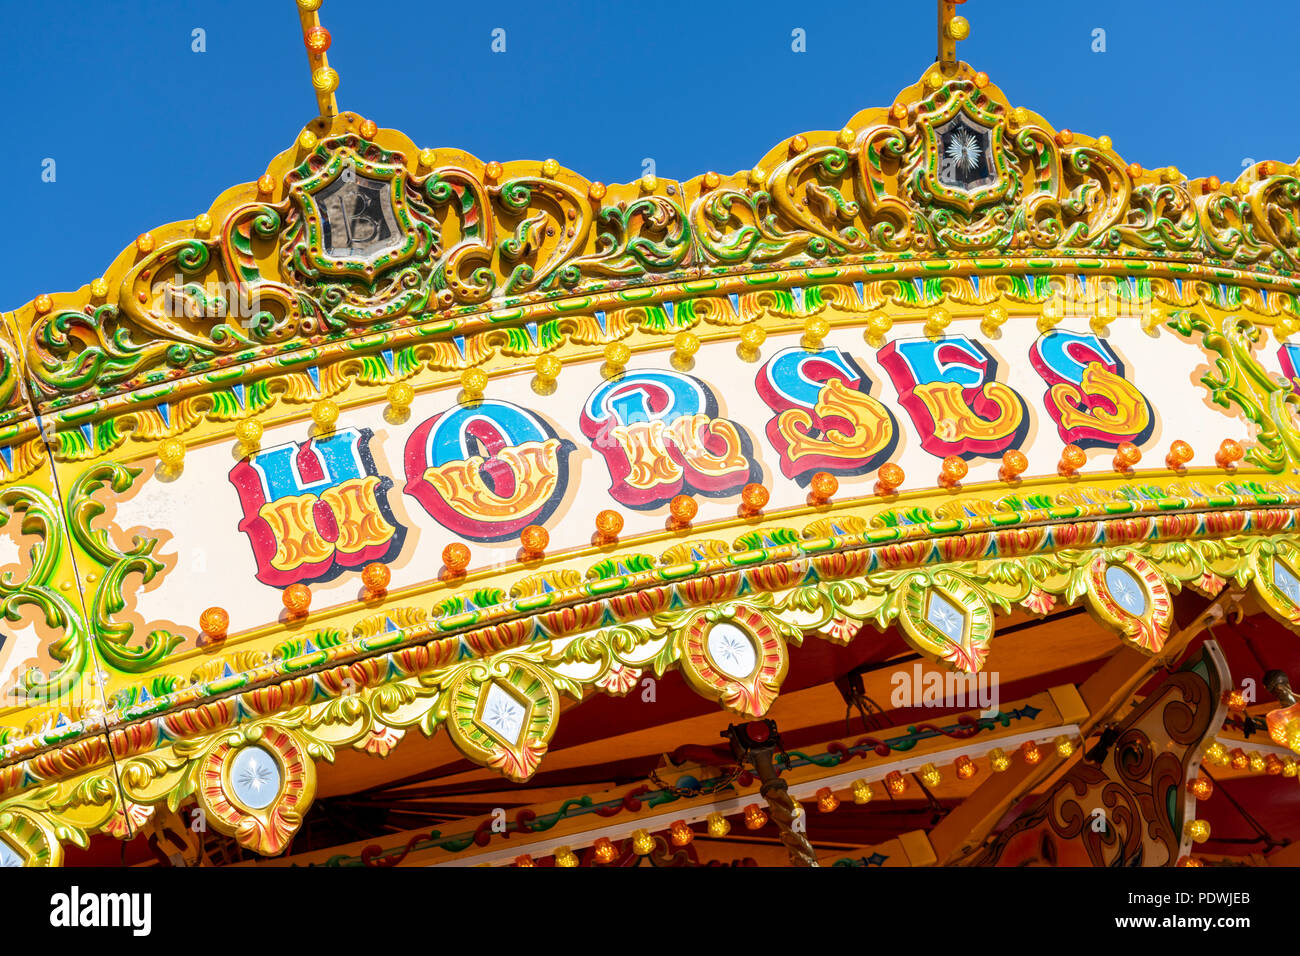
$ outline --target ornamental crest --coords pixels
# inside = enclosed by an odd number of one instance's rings
[[[300,228],[291,230],[285,251],[291,250],[295,264],[309,275],[349,276],[372,283],[377,276],[410,260],[421,243],[406,197],[404,157],[371,148],[360,154],[352,143],[343,142],[330,152],[327,141],[290,175],[291,192],[302,213]]]
[[[923,150],[911,172],[910,185],[919,196],[929,201],[957,207],[969,214],[980,207],[1012,197],[1018,184],[1018,177],[1009,160],[1003,137],[1005,126],[998,106],[980,91],[961,84],[951,84],[938,91],[918,108],[917,121],[923,140]]]

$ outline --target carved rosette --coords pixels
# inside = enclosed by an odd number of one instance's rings
[[[558,721],[559,711],[558,692],[553,678],[534,664],[513,656],[505,656],[466,667],[455,677],[447,692],[446,717],[447,728],[457,747],[470,759],[498,770],[511,779],[520,782],[532,775],[546,751]]]
[[[199,761],[198,799],[208,821],[219,831],[234,837],[239,844],[267,856],[285,850],[315,796],[316,780],[315,767],[306,745],[294,734],[273,724],[260,724],[221,737]]]
[[[1131,550],[1098,554],[1088,567],[1085,578],[1089,606],[1103,622],[1119,630],[1124,638],[1141,649],[1154,654],[1161,650],[1168,635],[1172,616],[1172,598],[1168,587],[1159,571],[1146,559]]]
[[[677,650],[686,681],[701,695],[716,700],[728,710],[755,718],[765,714],[776,698],[788,668],[788,652],[780,624],[757,609],[742,603],[733,603],[714,608],[707,608],[692,614],[676,634]]]

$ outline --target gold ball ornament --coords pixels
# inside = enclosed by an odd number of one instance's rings
[[[535,364],[535,373],[538,379],[544,382],[554,382],[559,376],[563,366],[560,359],[552,355],[542,355],[537,358]]]
[[[614,368],[620,368],[626,365],[631,356],[631,350],[625,343],[619,342],[611,342],[604,348],[604,358],[607,364]]]
[[[323,67],[314,71],[312,75],[312,82],[315,89],[321,93],[333,93],[339,85],[339,74],[331,68]]]
[[[1210,826],[1208,822],[1204,820],[1197,819],[1187,822],[1186,829],[1186,834],[1194,843],[1201,844],[1205,843],[1210,837]]]
[[[337,422],[339,415],[339,405],[331,399],[322,399],[312,404],[311,415],[314,422],[322,428],[330,428]]]
[[[697,335],[688,331],[683,331],[676,334],[673,340],[674,351],[680,357],[689,359],[699,351],[701,343]]]
[[[646,829],[636,829],[632,835],[632,846],[634,853],[640,856],[644,856],[653,852],[655,844],[653,836]]]
[[[180,438],[169,438],[160,443],[157,453],[162,464],[169,468],[178,468],[183,464],[186,453],[185,443]]]
[[[556,849],[554,853],[554,859],[556,867],[569,868],[579,867],[579,859],[567,845]]]
[[[386,397],[390,406],[399,410],[408,408],[414,402],[415,391],[412,385],[406,382],[398,382],[390,385],[386,392]]]
[[[488,385],[488,374],[478,367],[464,370],[460,377],[461,388],[467,396],[472,398],[481,396]]]
[[[955,16],[949,21],[946,28],[948,34],[953,40],[960,41],[964,40],[970,35],[970,25],[966,18],[959,16]]]
[[[235,427],[234,431],[236,438],[243,444],[255,447],[260,441],[264,432],[264,428],[261,422],[253,418],[247,418],[240,421]]]
[[[744,347],[750,349],[758,349],[766,340],[767,334],[764,328],[755,324],[747,325],[741,332],[740,335],[741,342]]]

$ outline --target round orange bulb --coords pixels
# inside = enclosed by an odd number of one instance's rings
[[[768,816],[758,804],[754,803],[747,805],[744,809],[744,820],[746,828],[752,830],[761,829],[768,821]]]
[[[1184,856],[1179,858],[1176,865],[1179,867],[1185,867],[1189,868],[1196,867],[1201,867],[1205,866],[1202,862],[1190,856]]]
[[[364,567],[362,573],[362,580],[367,590],[374,594],[381,594],[386,590],[391,579],[391,572],[387,565],[380,562],[371,562]]]
[[[889,772],[885,778],[885,784],[890,793],[896,796],[901,795],[906,789],[906,780],[899,771],[895,770]]]
[[[677,820],[670,825],[670,839],[674,846],[685,846],[691,843],[694,837],[694,832],[686,822],[682,820]]]
[[[589,187],[588,194],[590,199],[597,202],[603,199],[607,191],[605,184],[598,182],[593,182]]]
[[[1034,741],[1026,741],[1021,748],[1021,755],[1025,762],[1030,765],[1036,765],[1041,759],[1042,754],[1037,745]]]
[[[613,862],[617,856],[617,850],[608,837],[602,837],[597,839],[593,845],[593,851],[596,862],[603,864],[607,864]]]
[[[377,124],[372,120],[366,119],[360,124],[358,130],[362,138],[369,140],[374,138],[378,131]]]
[[[810,491],[814,502],[820,504],[829,501],[838,491],[839,483],[837,478],[829,472],[819,471],[813,475],[810,484]]]
[[[1230,753],[1230,763],[1233,769],[1240,771],[1246,770],[1249,766],[1249,757],[1242,748],[1234,748]]]
[[[218,641],[226,636],[229,624],[229,616],[226,610],[220,607],[211,607],[202,612],[199,619],[200,629],[210,638]]]
[[[688,524],[693,520],[698,511],[698,504],[690,495],[680,494],[671,499],[669,506],[669,511],[673,520],[680,524]]]
[[[1117,446],[1115,455],[1113,459],[1113,468],[1117,471],[1126,471],[1134,467],[1141,459],[1141,452],[1136,445],[1131,442],[1122,442]]]
[[[534,867],[537,865],[531,855],[527,854],[523,854],[516,858],[513,864],[517,867]]]
[[[893,463],[887,463],[878,470],[876,489],[877,494],[887,495],[896,491],[903,483],[905,479],[905,473],[901,467]]]
[[[1013,449],[1005,452],[1002,459],[1002,465],[998,476],[1005,482],[1010,482],[1015,480],[1028,469],[1028,459],[1021,451]]]
[[[152,251],[155,245],[155,240],[151,233],[147,232],[142,234],[137,238],[136,243],[137,248],[140,253],[146,254]]]
[[[52,308],[52,299],[50,295],[43,293],[37,295],[33,302],[34,307],[37,313],[42,314],[49,312]]]
[[[470,550],[464,543],[454,542],[444,548],[442,554],[442,561],[447,570],[453,573],[463,572],[469,565],[471,555]]]
[[[946,486],[957,485],[968,473],[969,467],[965,460],[958,456],[951,455],[944,458],[942,462],[940,480]]]
[[[961,779],[969,779],[975,775],[978,769],[973,760],[968,755],[962,755],[956,759],[954,766],[958,777]]]
[[[607,509],[599,512],[595,520],[596,529],[600,536],[606,539],[612,539],[617,537],[624,527],[624,518],[618,511]]]
[[[1166,465],[1173,470],[1178,470],[1190,462],[1194,455],[1193,449],[1186,441],[1176,440],[1171,444],[1169,452],[1166,458]]]
[[[1221,468],[1230,468],[1244,457],[1244,450],[1240,443],[1231,439],[1225,439],[1220,445],[1215,457],[1216,464]]]
[[[1059,473],[1065,476],[1075,475],[1087,462],[1087,455],[1078,445],[1070,444],[1063,449],[1058,466]]]
[[[1207,777],[1203,775],[1199,775],[1189,783],[1189,788],[1197,800],[1204,800],[1209,798],[1212,794],[1214,789],[1212,781]]]
[[[269,194],[273,191],[275,183],[274,177],[267,173],[259,177],[257,181],[257,188],[259,193],[265,195]]]
[[[292,616],[301,616],[306,614],[310,607],[312,596],[309,587],[300,583],[290,585],[285,589],[282,595],[283,604]]]
[[[749,483],[744,486],[741,493],[742,502],[745,511],[752,514],[760,511],[768,502],[770,498],[770,493],[766,487],[759,483]]]
[[[819,812],[826,813],[832,812],[839,807],[840,801],[834,794],[830,787],[823,787],[818,790],[816,794]]]
[[[328,50],[331,44],[331,35],[325,28],[318,26],[308,30],[305,36],[305,45],[312,53],[318,55]]]
[[[549,543],[549,534],[544,527],[537,525],[529,525],[522,530],[520,537],[521,545],[525,551],[531,554],[542,554]]]

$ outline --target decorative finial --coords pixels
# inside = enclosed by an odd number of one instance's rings
[[[970,29],[969,22],[963,17],[956,15],[955,8],[966,0],[938,0],[938,60],[942,72],[949,73],[956,67],[956,43],[969,35]]]
[[[331,42],[330,34],[321,24],[318,12],[323,0],[296,0],[304,41],[308,56],[312,83],[316,96],[320,117],[333,118],[338,111],[335,93],[339,80],[337,72],[330,68],[326,54]]]

